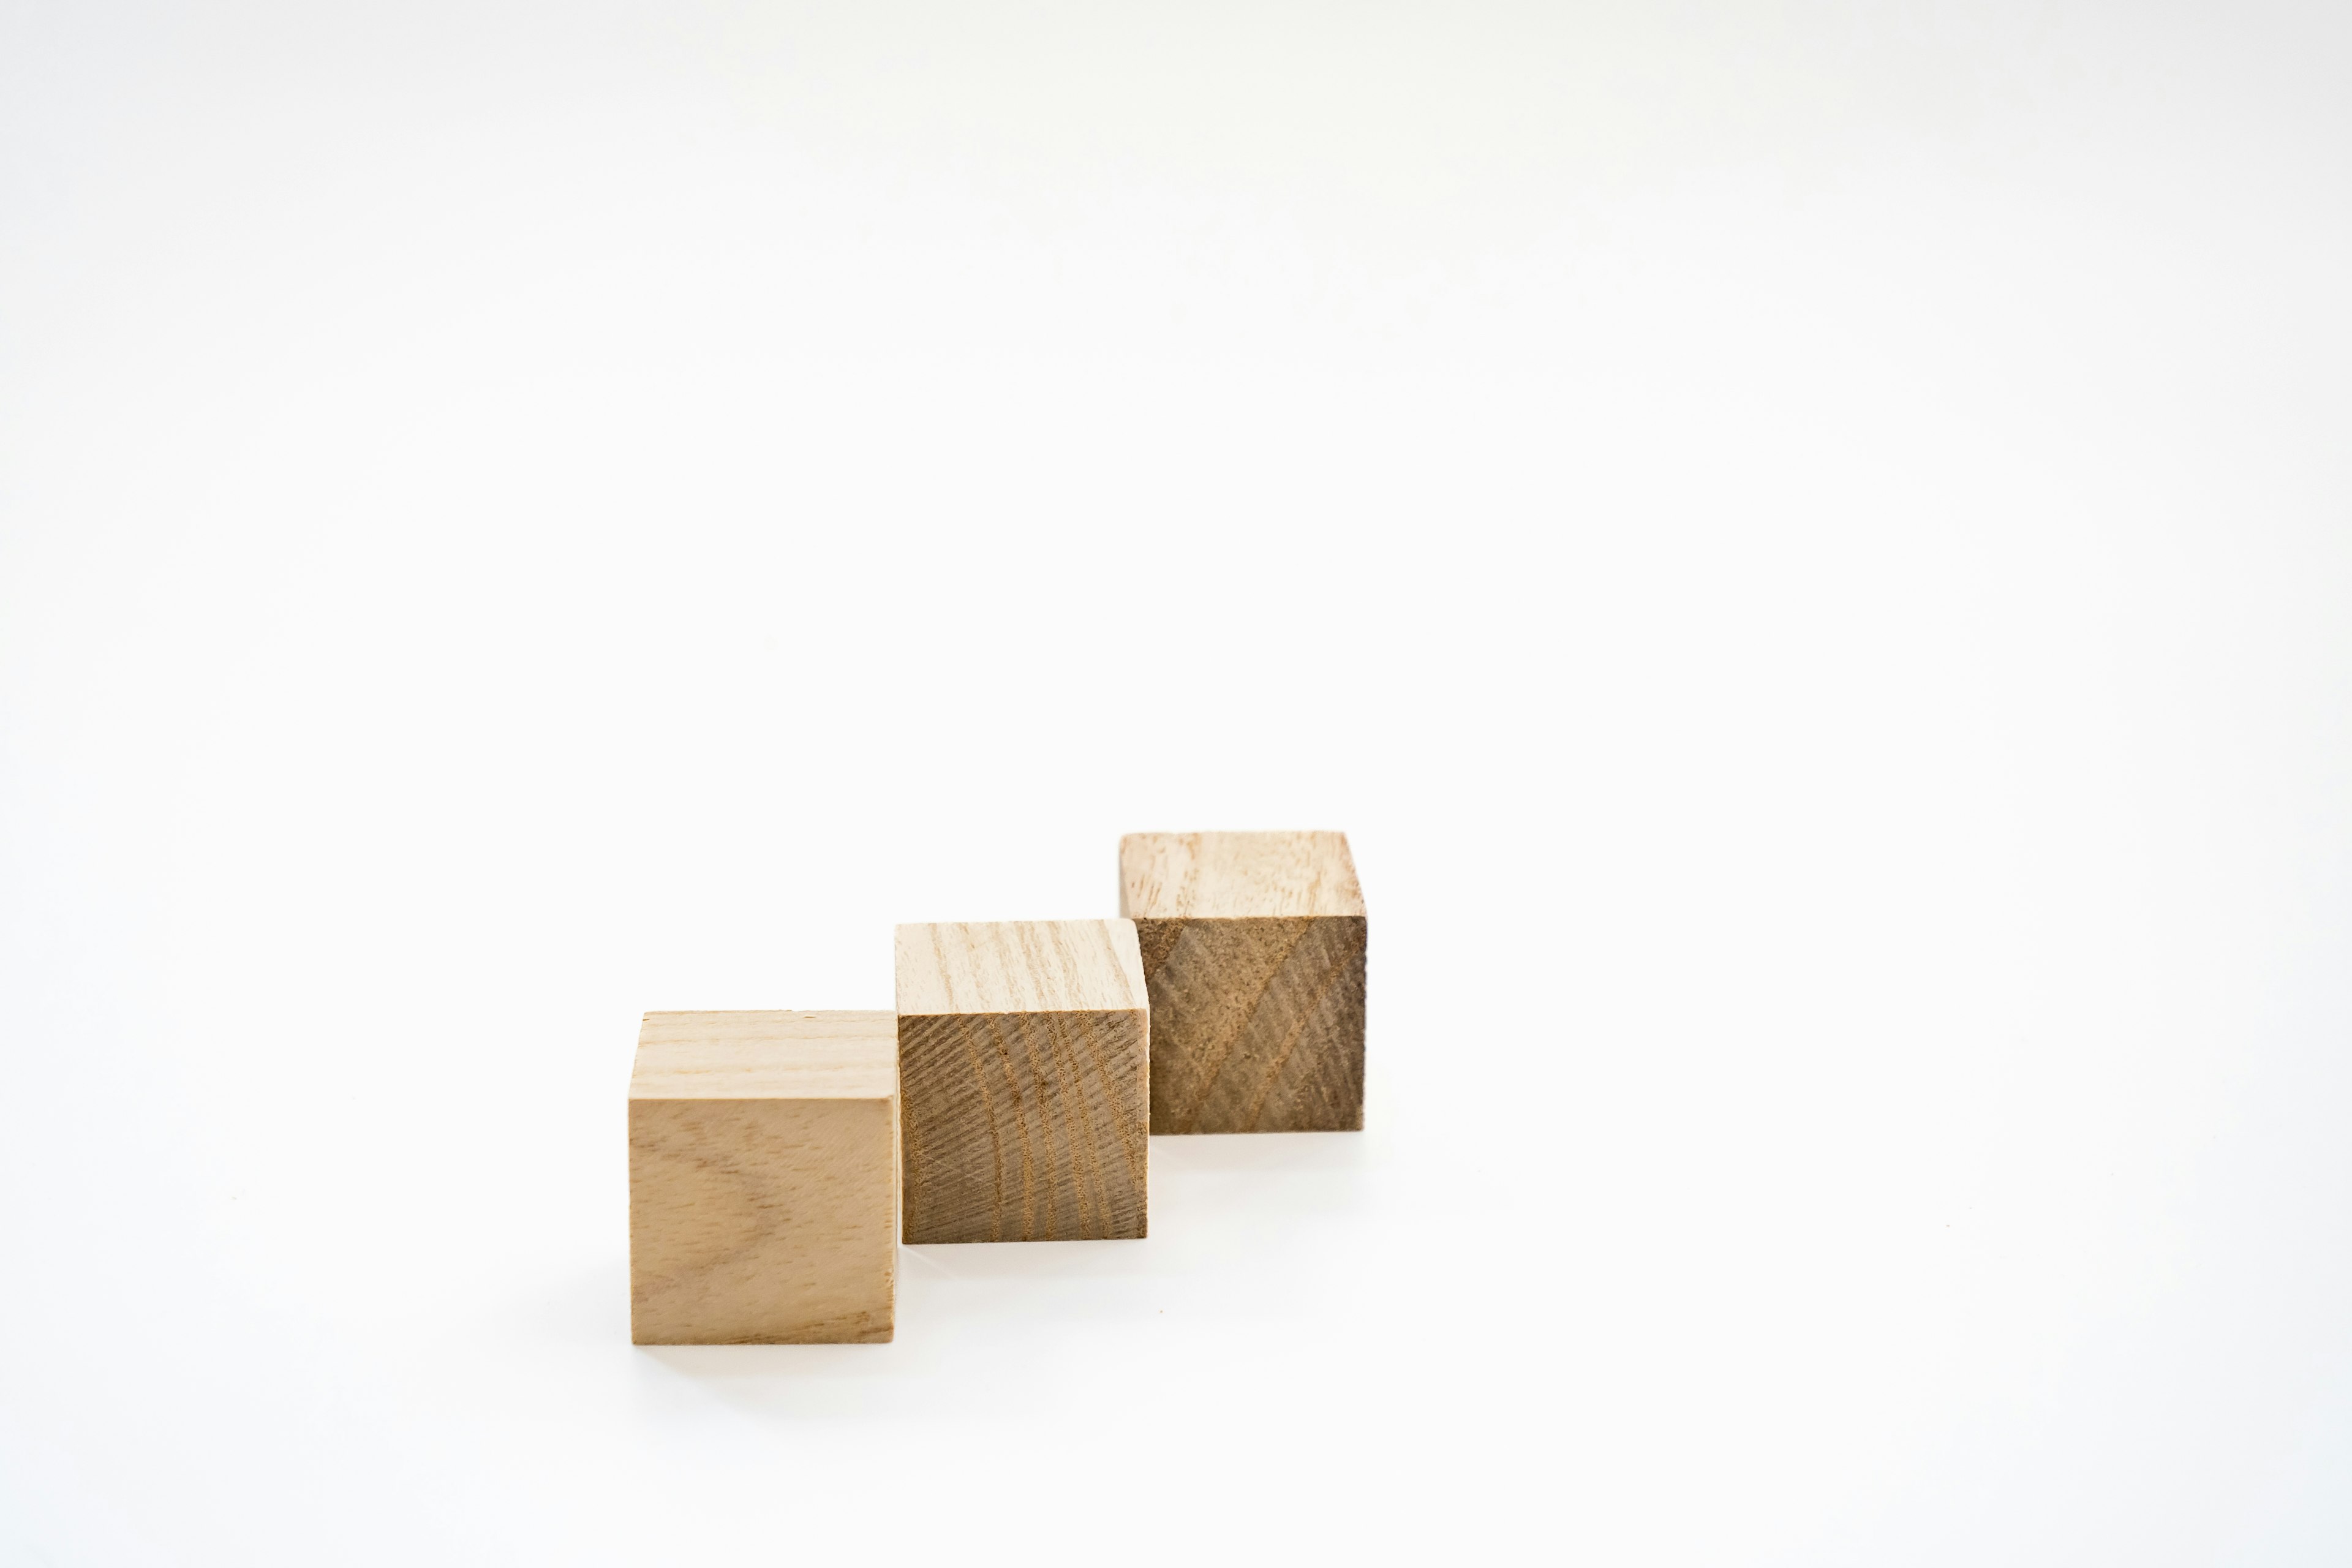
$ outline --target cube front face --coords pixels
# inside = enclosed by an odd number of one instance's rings
[[[1363,1107],[1367,923],[1362,916],[1252,920],[1139,920],[1151,1018],[1150,1131],[1156,1134],[1361,1130]]]
[[[1345,837],[1335,833],[1130,835],[1121,842],[1121,907],[1137,923],[1151,1016],[1151,1131],[1157,1134],[1361,1130],[1363,1110],[1368,921]]]
[[[901,1072],[906,1089],[904,1237],[909,1244],[1139,1238],[1146,1234],[1148,1171],[1147,1015],[1139,1009],[1129,1012],[908,1016],[900,1020]]]
[[[904,1239],[910,1244],[1141,1238],[1147,1229],[1150,1019],[1133,926],[1122,921],[900,927],[898,1048],[903,1102]]]
[[[848,1343],[888,1342],[894,1333],[899,1166],[894,1014],[648,1015],[629,1101],[632,1331],[636,1343]]]

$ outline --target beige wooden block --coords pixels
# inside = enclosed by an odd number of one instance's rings
[[[639,1344],[882,1342],[893,1338],[898,1215],[898,1110],[895,1015],[888,1012],[656,1012],[645,1016],[629,1093],[630,1212],[633,1340]]]
[[[1367,937],[1366,911],[1345,837],[1336,832],[1132,834],[1120,842],[1121,912],[1137,924],[1151,1016],[1151,1131],[1154,1134],[1357,1130],[1362,1127]]]
[[[904,1111],[904,1238],[910,1243],[1135,1238],[1147,1234],[1149,1014],[1134,927],[1125,921],[899,925],[896,955],[899,1058]]]

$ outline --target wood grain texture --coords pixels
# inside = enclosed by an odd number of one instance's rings
[[[897,957],[898,1011],[902,1015],[925,1015],[1114,1011],[1143,1005],[1144,982],[1133,933],[1127,921],[1090,921],[908,925],[898,927]]]
[[[629,1096],[632,1335],[637,1344],[887,1342],[894,1333],[899,1168],[895,1014],[876,1012],[648,1013],[643,1023]]]
[[[1304,833],[1130,834],[1120,844],[1121,912],[1135,920],[1151,1013],[1151,1131],[1156,1134],[1359,1130],[1362,1127],[1368,925],[1363,900],[1344,834]]]
[[[1344,833],[1335,832],[1217,832],[1187,834],[1152,833],[1128,835],[1120,842],[1122,913],[1131,919],[1256,919],[1305,917],[1363,917],[1367,911]]]
[[[898,1049],[903,1109],[904,1240],[912,1244],[1142,1237],[1147,1226],[1150,1014],[1134,927],[1126,921],[901,926],[898,930]]]

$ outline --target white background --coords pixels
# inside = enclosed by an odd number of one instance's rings
[[[0,58],[0,1562],[68,1564],[1562,1562],[1603,1564],[2341,1564],[2352,1558],[2352,26],[2342,5],[697,3],[5,4]],[[1364,1135],[1156,1141],[1148,1243],[910,1249],[891,1346],[637,1350],[627,1343],[623,1092],[645,1008],[888,1006],[892,921],[1109,914],[1119,833],[1214,826],[1348,829],[1373,912],[1370,1124]]]

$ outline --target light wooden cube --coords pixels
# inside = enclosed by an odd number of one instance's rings
[[[898,1218],[898,1107],[895,1015],[887,1012],[656,1012],[645,1016],[628,1097],[633,1339],[639,1343],[878,1343],[893,1338]]]
[[[1151,1131],[1156,1134],[1360,1130],[1363,1113],[1367,922],[1364,903],[1344,834],[1335,832],[1130,834],[1120,844],[1121,912],[1137,924],[1151,1012]]]
[[[1149,1016],[1134,926],[1126,921],[899,925],[896,952],[899,1058],[904,1110],[904,1238],[909,1243],[1138,1238],[1147,1234]]]

